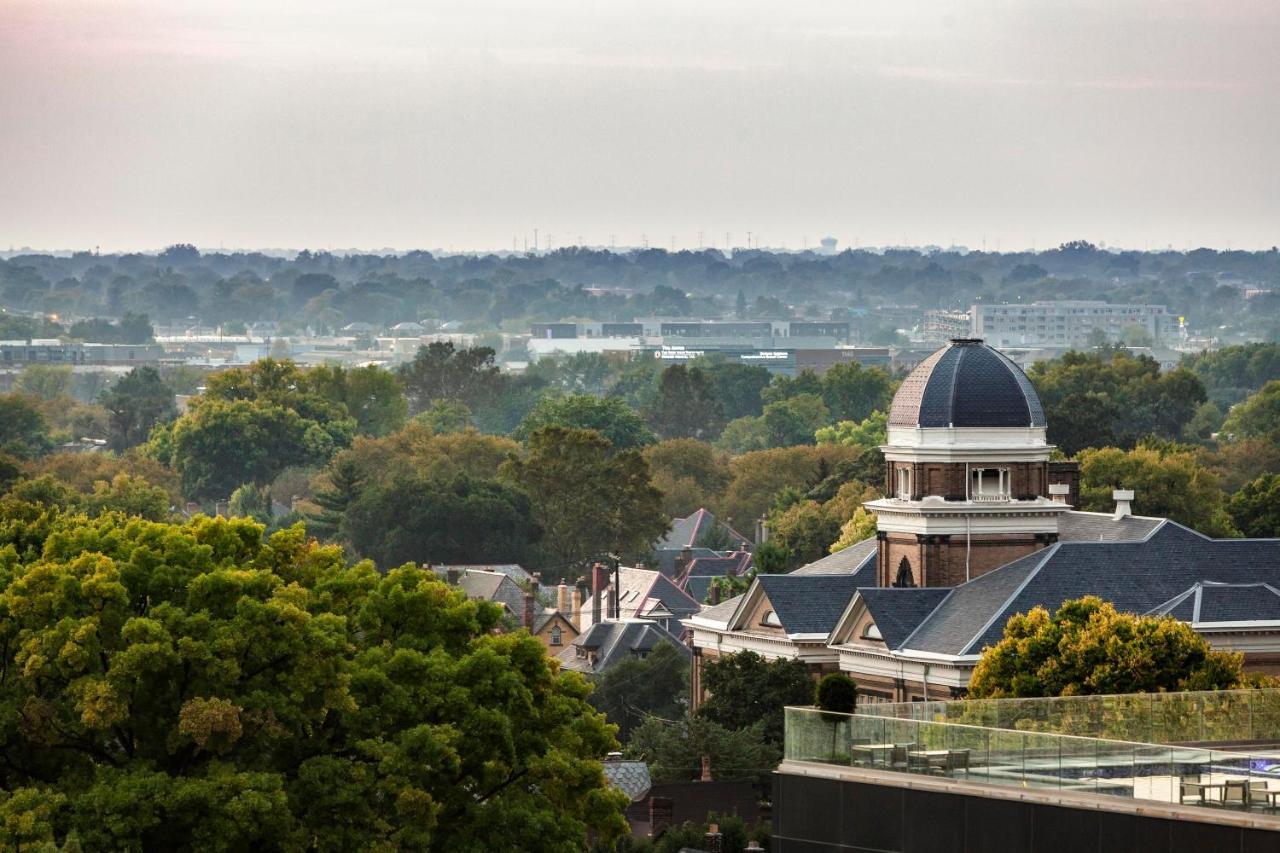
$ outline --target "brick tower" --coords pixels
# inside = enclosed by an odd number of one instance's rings
[[[977,339],[955,339],[917,366],[902,384],[892,402],[885,453],[886,498],[865,504],[876,515],[879,544],[878,583],[883,586],[954,586],[1056,542],[1059,515],[1071,508],[1064,502],[1049,499],[1051,445],[1047,445],[1045,414],[1035,390],[1022,370],[1007,357]]]

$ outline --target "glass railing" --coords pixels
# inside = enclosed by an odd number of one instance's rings
[[[860,767],[994,784],[1136,798],[1174,804],[1214,806],[1275,815],[1280,807],[1280,757],[1196,747],[1158,744],[864,714],[838,714],[791,706],[786,709],[785,756],[787,760]]]
[[[878,703],[859,710],[863,714],[1025,731],[1055,733],[1158,744],[1212,743],[1280,743],[1280,688],[1213,691],[1081,696],[1017,699],[971,699],[906,703]]]

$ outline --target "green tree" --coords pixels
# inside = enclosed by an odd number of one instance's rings
[[[1264,385],[1262,389],[1231,409],[1222,427],[1222,433],[1233,440],[1257,438],[1276,446],[1280,446],[1280,380],[1273,380]]]
[[[683,716],[687,708],[687,681],[689,666],[688,657],[669,642],[660,642],[645,658],[631,657],[614,665],[596,677],[590,701],[595,708],[606,715],[609,722],[617,726],[619,740],[626,745],[633,730],[648,716],[671,719]]]
[[[971,697],[1030,697],[1230,689],[1244,684],[1242,654],[1213,651],[1208,643],[1187,624],[1169,616],[1153,617],[1117,612],[1114,606],[1091,595],[1064,602],[1052,616],[1041,606],[1010,618],[999,643],[984,650],[970,680],[969,693]]]
[[[430,572],[408,564],[381,577],[369,563],[347,565],[339,549],[309,544],[299,526],[263,540],[261,527],[249,521],[199,518],[180,525],[65,515],[51,521],[10,523],[0,528],[0,549],[10,554],[0,578],[1,721],[0,830],[35,844],[75,835],[86,849],[212,850],[311,849],[563,850],[584,848],[589,832],[610,840],[625,831],[625,796],[607,788],[600,761],[616,743],[602,717],[587,704],[588,686],[578,675],[557,672],[538,641],[522,633],[496,635],[501,609],[448,588]],[[30,559],[14,555],[18,536],[39,537]]]
[[[770,403],[765,406],[762,418],[770,447],[786,447],[813,443],[816,432],[830,422],[829,412],[821,397],[813,394],[800,394],[781,401]]]
[[[431,405],[416,416],[415,420],[429,427],[433,432],[440,433],[461,432],[474,427],[471,410],[461,401],[435,400]]]
[[[48,451],[52,445],[48,423],[38,407],[20,394],[0,395],[0,451],[20,459],[30,459]]]
[[[602,553],[629,555],[645,553],[669,527],[668,519],[662,511],[662,494],[651,484],[649,467],[638,450],[623,450],[613,453],[609,441],[594,431],[550,426],[535,431],[528,437],[528,453],[522,458],[513,455],[503,465],[499,473],[534,498],[534,517],[544,532],[543,551],[548,555],[548,571],[559,575]]]
[[[842,420],[832,426],[824,427],[816,431],[815,437],[818,444],[838,444],[848,447],[856,447],[868,452],[879,452],[879,447],[887,443],[887,416],[884,411],[875,411],[862,421]]]
[[[474,411],[502,390],[503,379],[494,360],[494,350],[486,347],[455,349],[451,342],[436,342],[420,348],[411,363],[399,367],[399,376],[412,413],[417,413],[425,409],[435,400],[455,400],[463,402]]]
[[[1202,465],[1193,450],[1176,446],[1166,448],[1144,445],[1129,451],[1111,447],[1084,451],[1077,456],[1081,470],[1081,502],[1083,510],[1105,512],[1114,507],[1112,492],[1116,489],[1135,490],[1134,511],[1139,514],[1166,517],[1211,536],[1226,537],[1238,535],[1226,508],[1226,498],[1214,473]]]
[[[707,374],[698,367],[678,364],[665,368],[660,377],[657,396],[646,410],[647,423],[663,438],[693,438],[711,440],[718,436],[724,424],[723,406],[715,399],[713,386]]]
[[[802,492],[817,485],[829,475],[839,470],[840,463],[858,457],[859,453],[856,449],[835,445],[801,446],[773,449],[749,453],[733,458],[730,463],[731,480],[719,507],[719,516],[749,527],[774,504],[774,496],[788,485]]]
[[[70,396],[73,378],[72,366],[66,365],[31,364],[23,368],[16,378],[15,391],[35,398],[48,401],[59,400]]]
[[[769,741],[764,734],[764,723],[758,720],[740,729],[729,728],[701,714],[670,720],[649,716],[633,731],[627,754],[648,763],[652,779],[658,783],[691,781],[700,777],[703,757],[709,758],[713,778],[719,780],[757,780],[776,767],[782,753],[778,744]]]
[[[699,706],[698,715],[729,729],[742,730],[759,723],[765,741],[779,749],[782,745],[784,733],[784,707],[810,704],[815,684],[806,664],[800,660],[780,659],[769,661],[754,652],[744,651],[704,662],[702,673],[702,685],[709,695]]]
[[[859,362],[847,362],[833,365],[822,376],[822,396],[833,418],[842,421],[862,422],[871,417],[874,412],[887,412],[897,384],[887,372],[877,367],[863,367]]]
[[[355,554],[387,566],[409,561],[435,563],[528,563],[531,546],[539,540],[542,531],[534,520],[531,502],[527,494],[502,481],[459,474],[448,480],[405,472],[387,482],[367,481],[345,511],[338,533],[342,541],[349,542]]]
[[[305,375],[308,386],[321,397],[342,407],[356,422],[357,434],[381,437],[402,428],[407,418],[407,402],[395,375],[375,365],[347,369],[339,365],[322,365],[310,369]]]
[[[636,412],[618,398],[603,398],[581,394],[560,397],[544,397],[522,422],[512,435],[518,440],[526,440],[536,431],[548,426],[594,430],[608,440],[612,446],[620,450],[645,446],[656,442],[657,438]]]
[[[730,421],[724,428],[716,443],[717,447],[728,453],[738,455],[768,449],[769,445],[769,434],[763,417],[746,416]]]
[[[772,376],[767,368],[759,365],[749,365],[728,361],[710,361],[703,369],[712,387],[712,395],[720,404],[723,417],[728,420],[759,416],[763,412],[762,391],[772,382]]]
[[[100,402],[109,412],[108,444],[113,450],[120,451],[143,443],[155,425],[171,419],[177,415],[173,392],[162,380],[158,371],[153,366],[136,367],[116,382],[101,396]]]
[[[757,544],[753,552],[753,571],[760,574],[781,574],[786,572],[791,562],[791,553],[785,546],[773,540],[769,540],[764,542]]]
[[[859,542],[864,541],[877,533],[876,515],[859,506],[849,520],[841,526],[839,536],[829,549],[832,554]]]
[[[1264,475],[1247,484],[1230,498],[1228,509],[1233,525],[1247,537],[1256,538],[1280,538],[1280,473]]]
[[[170,495],[165,489],[151,484],[143,478],[122,472],[115,475],[110,482],[99,481],[94,484],[94,491],[84,498],[85,510],[94,517],[107,512],[118,512],[127,516],[138,517],[152,521],[165,521],[170,515]]]
[[[814,705],[824,711],[842,713],[854,713],[858,694],[856,682],[845,673],[830,673],[819,680],[815,687],[814,698]]]
[[[825,556],[841,534],[842,519],[830,506],[811,500],[802,500],[779,513],[775,512],[770,519],[770,541],[786,549],[793,567],[808,563]]]
[[[691,438],[665,440],[644,449],[644,456],[650,467],[653,484],[663,493],[663,509],[671,517],[684,517],[702,507],[714,507],[730,480],[728,459],[722,454],[718,453],[707,443]]]

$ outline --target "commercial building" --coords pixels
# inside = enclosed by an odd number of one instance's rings
[[[1118,340],[1126,329],[1136,326],[1146,331],[1154,342],[1167,344],[1177,339],[1179,319],[1162,305],[1113,304],[1093,301],[1045,301],[1026,304],[975,304],[969,312],[972,337],[984,339],[995,347],[1037,346],[1082,347],[1089,344],[1091,335],[1101,331],[1110,340]]]

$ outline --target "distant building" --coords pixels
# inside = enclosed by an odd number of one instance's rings
[[[992,346],[999,348],[1019,346],[1055,346],[1078,347],[1086,346],[1095,332],[1101,331],[1111,340],[1117,340],[1126,329],[1135,325],[1149,333],[1154,342],[1168,344],[1176,339],[1179,319],[1163,305],[1116,304],[1090,301],[1045,301],[1026,304],[982,304],[971,306],[970,336],[984,339]]]

